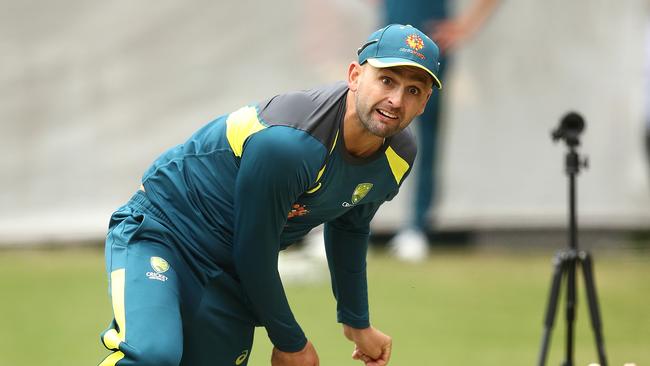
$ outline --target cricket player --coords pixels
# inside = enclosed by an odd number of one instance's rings
[[[112,215],[106,240],[106,261],[114,319],[100,339],[111,352],[100,366],[214,366],[247,365],[256,326],[264,326],[274,347],[271,357],[272,366],[314,366],[320,364],[316,350],[294,318],[277,269],[278,252],[297,241],[317,225],[325,222],[325,243],[338,322],[342,323],[343,333],[355,346],[352,357],[370,366],[388,365],[392,343],[391,338],[370,325],[366,276],[366,258],[370,221],[382,203],[393,198],[411,169],[416,153],[415,141],[407,127],[416,116],[422,113],[434,87],[442,87],[437,75],[439,51],[435,43],[415,27],[393,24],[374,32],[358,51],[358,61],[350,63],[346,81],[315,89],[279,95],[215,119],[192,135],[186,142],[170,149],[157,159],[142,177],[142,186],[127,203]]]

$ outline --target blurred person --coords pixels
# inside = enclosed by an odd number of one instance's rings
[[[325,222],[325,243],[337,313],[345,337],[354,343],[353,357],[371,366],[388,365],[393,340],[370,324],[365,263],[371,220],[382,203],[396,196],[415,159],[416,141],[407,126],[422,112],[434,88],[442,87],[437,76],[439,49],[431,39],[414,27],[395,24],[374,32],[358,51],[358,60],[349,64],[346,81],[313,89],[278,95],[219,117],[200,129],[185,142],[163,153],[143,175],[141,187],[132,198],[112,215],[106,240],[106,262],[114,319],[100,339],[111,352],[99,365],[208,365],[247,365],[256,326],[264,326],[274,347],[270,358],[273,366],[318,366],[318,354],[293,316],[277,268],[278,253],[305,235],[312,228]]]
[[[650,13],[646,17],[645,42],[645,48],[644,52],[645,56],[644,63],[644,105],[645,141],[646,158],[649,165],[650,163]]]
[[[424,113],[419,117],[420,121],[417,125],[418,150],[419,150],[415,174],[416,178],[412,205],[408,205],[411,211],[408,224],[397,233],[388,244],[391,252],[399,259],[407,261],[422,261],[428,256],[429,244],[427,235],[431,230],[431,222],[430,211],[436,202],[437,180],[437,156],[439,139],[438,134],[441,115],[441,97],[438,90],[434,90]],[[473,0],[466,10],[452,18],[448,18],[448,2],[444,0],[384,0],[384,16],[386,24],[396,23],[409,24],[424,31],[440,46],[441,56],[438,77],[444,78],[450,55],[454,49],[475,34],[495,8],[499,0]]]
[[[301,13],[299,17],[305,31],[301,36],[301,43],[304,50],[303,55],[316,71],[320,75],[328,79],[337,78],[343,65],[347,65],[349,48],[358,46],[349,38],[349,29],[352,21],[357,29],[361,27],[358,17],[359,12],[368,11],[373,6],[368,4],[366,8],[358,8],[365,6],[361,0],[307,0],[301,2]],[[307,273],[313,265],[322,265],[326,260],[323,233],[323,224],[311,230],[294,250],[282,252],[279,267],[280,273],[283,278],[293,280],[302,280],[310,278]],[[368,24],[376,24],[376,20],[367,20]],[[319,47],[312,47],[315,43]]]

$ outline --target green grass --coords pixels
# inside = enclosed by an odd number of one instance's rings
[[[542,323],[551,277],[551,253],[508,254],[482,251],[449,251],[437,250],[427,262],[416,265],[404,265],[378,252],[369,257],[369,277],[372,323],[395,339],[392,365],[535,365],[541,337]],[[0,333],[0,365],[95,365],[106,353],[97,338],[111,318],[101,251],[92,249],[67,249],[63,250],[0,251],[0,313],[3,317]],[[596,279],[604,326],[605,344],[611,365],[622,365],[626,362],[635,362],[639,365],[650,365],[650,256],[630,253],[614,254],[609,252],[601,257],[596,253]],[[319,353],[321,364],[341,366],[362,364],[349,358],[353,345],[344,339],[340,325],[335,322],[335,306],[327,280],[322,282],[287,285],[287,290],[296,316]],[[584,286],[580,277],[576,326],[576,366],[597,361],[584,293]],[[564,355],[565,313],[560,309],[553,334],[548,365],[560,365]],[[271,346],[263,329],[258,329],[249,366],[268,365]]]

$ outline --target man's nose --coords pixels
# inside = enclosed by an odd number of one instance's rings
[[[388,101],[389,103],[392,107],[397,108],[401,107],[404,95],[404,91],[400,88],[394,88],[390,93],[388,97]]]

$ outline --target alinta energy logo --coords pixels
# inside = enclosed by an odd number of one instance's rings
[[[406,42],[409,47],[416,51],[420,50],[424,47],[424,43],[421,37],[416,34],[411,34],[406,38]]]
[[[418,52],[424,48],[424,42],[420,36],[416,34],[412,34],[406,37],[405,41],[409,48],[400,48],[400,51],[410,53],[414,55],[423,60],[427,58],[422,53]]]
[[[293,217],[303,216],[309,213],[309,210],[307,209],[305,205],[297,203],[296,203],[294,204],[293,204],[289,213],[288,214],[288,219],[295,218]]]
[[[168,262],[163,258],[154,256],[150,258],[150,264],[153,270],[146,273],[146,275],[149,279],[158,280],[164,282],[169,278],[162,274],[169,270],[170,266]]]

